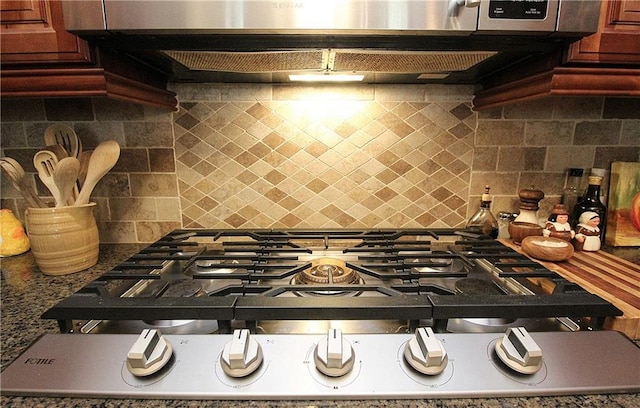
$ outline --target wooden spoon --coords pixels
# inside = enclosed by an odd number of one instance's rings
[[[87,175],[90,158],[94,150],[87,150],[82,152],[79,159],[80,161],[80,169],[78,177],[78,185],[81,189],[85,181]]]
[[[4,157],[0,159],[0,165],[4,173],[8,178],[14,188],[20,192],[27,202],[30,207],[34,208],[43,207],[48,207],[37,195],[32,185],[28,182],[23,168],[15,159],[8,157]]]
[[[62,201],[62,205],[73,204],[75,201],[72,196],[73,190],[77,187],[76,183],[80,167],[80,163],[78,159],[71,157],[66,157],[59,161],[53,172],[53,180],[57,187],[60,193],[60,197]]]
[[[52,194],[55,200],[56,206],[62,206],[64,203],[59,190],[53,179],[53,174],[58,162],[57,158],[53,152],[46,150],[41,150],[35,154],[33,160],[34,166],[38,172],[39,177],[43,183],[49,190]]]
[[[91,194],[96,185],[105,174],[116,164],[120,154],[120,148],[117,142],[113,140],[108,140],[99,144],[93,152],[90,158],[86,178],[79,195],[74,205],[84,205],[88,203]]]

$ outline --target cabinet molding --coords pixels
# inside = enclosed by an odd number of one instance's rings
[[[566,67],[558,67],[547,71],[505,84],[476,92],[473,101],[474,109],[478,110],[491,108],[511,103],[521,102],[551,96],[599,96],[640,97],[640,69],[628,69],[612,68],[608,69],[598,68]]]
[[[28,69],[3,70],[0,79],[0,85],[3,97],[105,97],[139,103],[147,104],[165,108],[176,109],[176,97],[175,93],[139,82],[122,76],[107,72],[101,68],[67,68],[65,69]]]

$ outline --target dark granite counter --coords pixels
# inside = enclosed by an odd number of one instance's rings
[[[86,284],[142,248],[142,245],[124,244],[120,245],[101,245],[99,263],[88,270],[64,276],[46,276],[39,271],[30,252],[19,256],[0,259],[2,273],[1,282],[1,363],[3,369],[43,333],[58,333],[57,322],[40,319],[41,314],[59,301],[77,291]],[[590,395],[547,397],[432,400],[388,400],[342,401],[229,401],[139,400],[60,398],[1,397],[1,406],[6,407],[164,407],[244,406],[259,407],[327,407],[348,406],[377,407],[456,407],[471,406],[494,407],[581,407],[585,406],[640,407],[640,394],[612,394],[608,395]]]

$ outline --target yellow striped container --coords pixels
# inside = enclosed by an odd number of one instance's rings
[[[28,208],[25,212],[25,223],[35,261],[43,273],[49,275],[64,275],[84,270],[96,264],[98,259],[99,247],[99,238],[97,225],[93,213],[97,203],[91,203],[80,206],[68,206],[49,208]]]

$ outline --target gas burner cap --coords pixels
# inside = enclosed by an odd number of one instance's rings
[[[455,288],[459,293],[467,295],[490,295],[503,294],[495,286],[491,281],[484,280],[480,279],[470,278],[463,278],[455,281]]]
[[[312,267],[297,274],[293,283],[300,284],[356,284],[360,282],[360,278],[358,274],[351,269],[347,268],[345,262],[332,258],[324,258],[312,261]]]

